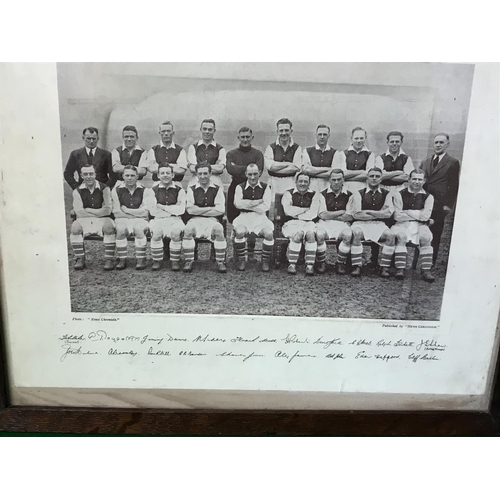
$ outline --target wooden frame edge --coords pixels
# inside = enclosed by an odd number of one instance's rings
[[[2,412],[7,408],[8,404],[8,379],[7,372],[6,351],[7,353],[6,346],[4,344],[6,337],[4,333],[3,315],[1,305],[0,303],[0,417],[2,416]]]
[[[490,410],[485,412],[467,411],[268,411],[219,411],[201,410],[117,409],[33,407],[17,407],[6,404],[6,408],[0,412],[0,432],[21,433],[96,435],[195,436],[500,436],[500,386],[499,379],[500,357],[498,357]]]
[[[435,412],[415,411],[410,412],[326,411],[170,411],[148,409],[142,410],[118,410],[24,407],[11,406],[0,415],[0,431],[23,433],[49,433],[103,435],[190,436],[500,436],[500,423],[491,412]]]

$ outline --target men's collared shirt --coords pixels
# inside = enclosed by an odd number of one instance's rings
[[[425,222],[430,219],[434,203],[434,197],[421,188],[417,193],[413,192],[408,188],[406,188],[401,191],[395,192],[393,195],[395,215],[400,215],[400,219],[417,220],[415,221]],[[400,220],[397,222],[404,222],[407,220]]]
[[[323,151],[317,143],[316,145],[311,147],[303,149],[302,160],[302,165],[305,167],[313,167],[328,168],[333,165],[334,157],[339,153],[328,144]],[[312,154],[315,158],[310,158]]]
[[[364,210],[380,211],[387,206],[392,214],[394,211],[393,198],[390,192],[378,186],[376,190],[372,190],[367,187],[353,193],[353,212],[355,213]]]
[[[255,187],[250,186],[249,182],[247,181],[242,190],[242,185],[240,184],[236,187],[234,199],[234,206],[242,211],[249,211],[259,213],[264,213],[269,211],[272,197],[270,185],[266,185],[259,180]],[[245,204],[246,201],[254,200],[256,199],[262,199],[264,202],[256,207],[248,208]],[[263,191],[262,197],[253,197],[257,189],[259,193]],[[244,198],[244,191],[251,194],[249,198]]]
[[[306,192],[302,194],[295,188],[285,191],[281,200],[284,212],[289,217],[300,220],[311,221],[317,218],[319,211],[320,200],[318,194],[314,191],[310,189]],[[301,213],[305,207],[309,209],[305,213]]]
[[[223,165],[225,168],[226,162],[226,153],[225,148],[220,145],[214,140],[209,144],[207,145],[204,144],[203,140],[199,140],[196,144],[196,149],[195,145],[191,144],[188,149],[187,160],[190,165],[195,165],[199,163],[199,161],[196,154],[197,150],[200,146],[204,146],[205,152],[208,153],[209,148],[213,147],[216,150],[220,147],[218,151],[218,159],[214,162],[209,162],[210,164]]]
[[[197,181],[196,183],[188,187],[187,191],[186,202],[186,211],[189,212],[190,207],[197,206],[209,206],[220,212],[222,215],[225,211],[225,199],[222,187],[215,185],[211,180],[206,189]],[[204,195],[201,205],[195,202],[195,191],[202,190]],[[214,204],[213,207],[210,203],[211,193],[208,192],[212,189],[216,189],[217,190],[216,194],[214,198]]]
[[[159,165],[157,158],[155,148],[160,152],[164,150],[165,154],[160,156],[165,157],[165,161],[174,166],[177,166],[181,168],[185,171],[188,165],[186,153],[182,147],[176,145],[173,141],[167,146],[161,143],[148,151],[146,157],[145,164],[147,168],[153,175],[153,180],[157,181],[157,174]],[[178,156],[177,154],[177,150],[179,150]]]
[[[294,141],[292,137],[291,136],[288,142],[288,144],[284,149],[280,142],[279,137],[276,141],[275,143],[277,146],[281,146],[286,152],[286,150],[294,145]]]
[[[353,215],[353,194],[343,186],[340,192],[336,195],[329,185],[327,189],[320,193],[320,198],[319,213],[330,211],[334,211],[345,210],[347,215]],[[331,203],[327,203],[328,200]]]
[[[148,196],[148,200],[150,204],[148,208],[151,215],[156,218],[163,218],[173,216],[180,216],[185,212],[186,202],[186,193],[182,188],[174,182],[171,182],[169,186],[165,186],[160,182],[156,182],[150,189],[152,192],[152,196]],[[159,204],[163,206],[160,209],[157,205]]]
[[[280,161],[286,161],[284,160],[276,160],[272,145],[268,145],[266,149],[264,155],[264,162],[265,168],[269,170],[273,163]],[[291,161],[296,167],[300,169],[302,165],[302,149],[300,145],[298,145],[293,155],[293,158],[287,161]],[[280,147],[286,156],[287,151],[295,145],[293,138],[290,138],[289,142],[286,148],[283,148],[280,143],[279,138],[275,141],[275,147]]]
[[[122,205],[130,209],[147,209],[151,205],[151,201],[147,199],[153,191],[145,188],[141,183],[137,182],[133,191],[131,192],[126,185],[124,181],[121,181],[116,184],[111,194],[112,200],[113,212],[115,215],[121,212],[121,207]],[[137,217],[141,219],[146,217]]]
[[[434,161],[436,157],[439,157],[438,163],[443,159],[446,153],[447,152],[444,152],[440,154],[435,154],[433,155],[433,159]]]
[[[112,165],[114,173],[120,173],[123,171],[123,167],[127,165],[127,164],[131,164],[135,166],[139,169],[147,169],[147,161],[146,156],[148,156],[144,154],[144,149],[137,144],[131,151],[126,148],[125,144],[122,144],[121,147],[121,153],[119,148],[115,148],[112,152]],[[122,154],[125,159],[125,164],[122,160]],[[140,155],[136,154],[136,151],[140,153]],[[128,154],[128,162],[127,159],[127,152]]]
[[[112,205],[110,188],[97,180],[94,187],[91,191],[84,182],[76,189],[73,192],[73,209],[77,212],[88,208],[95,209],[107,208],[111,211]]]
[[[333,166],[335,168],[339,168],[345,171],[350,170],[360,170],[367,171],[375,166],[375,161],[374,154],[365,146],[358,152],[355,151],[352,143],[347,149],[348,152],[353,151],[356,153],[356,156],[353,169],[348,169],[347,160],[345,151],[338,151],[334,157]],[[359,155],[360,157],[360,153],[369,153],[365,165],[358,169],[356,165],[362,161],[357,159]]]
[[[385,166],[384,159],[381,155],[376,158],[375,163],[375,167],[380,168],[383,172],[388,171],[402,170],[405,174],[409,175],[414,169],[414,166],[411,158],[401,148],[396,157],[393,157],[388,148],[384,155],[391,160],[391,169],[387,170]],[[404,164],[402,169],[398,168],[405,156],[407,161]],[[400,157],[403,156],[403,158]]]

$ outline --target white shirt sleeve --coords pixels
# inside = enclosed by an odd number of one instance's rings
[[[404,174],[405,172],[408,176],[415,168],[413,162],[411,158],[412,157],[408,157],[407,161],[404,167]]]
[[[333,168],[337,168],[342,170],[345,171],[347,170],[346,165],[346,157],[344,151],[337,151],[334,156],[332,164]]]
[[[226,153],[225,148],[221,148],[219,151],[219,156],[216,162],[216,164],[226,166]]]
[[[158,164],[156,161],[155,153],[153,149],[152,148],[147,152],[146,157],[146,166],[148,171],[152,173],[157,173],[158,171]]]
[[[79,193],[78,189],[74,189],[76,190],[73,190],[73,208],[75,212],[78,211],[83,210],[83,204],[80,193]]]
[[[383,172],[384,170],[384,164],[381,156],[377,156],[375,160],[375,167],[380,168]]]
[[[301,146],[298,146],[294,154],[293,160],[292,163],[300,170],[302,167],[302,150]]]
[[[188,147],[187,154],[187,159],[188,165],[196,165],[197,163],[197,161],[195,149],[193,145],[192,144]]]
[[[264,165],[266,169],[269,169],[274,162],[274,154],[272,149],[270,145],[268,145],[265,151],[264,156]]]
[[[312,166],[309,154],[308,155],[307,149],[304,149],[302,155],[302,166],[305,167]]]
[[[214,208],[218,211],[222,212],[223,215],[225,212],[225,198],[224,193],[222,188],[223,187],[219,188],[214,201],[215,206]]]

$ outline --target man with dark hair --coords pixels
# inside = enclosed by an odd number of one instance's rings
[[[355,221],[351,227],[353,238],[351,248],[352,276],[357,277],[361,276],[362,254],[362,240],[369,241],[382,245],[381,266],[381,277],[389,278],[389,268],[395,249],[395,235],[385,223],[391,216],[394,210],[392,196],[388,190],[380,187],[382,176],[382,170],[376,167],[368,169],[366,187],[353,193],[353,216]]]
[[[113,177],[111,155],[109,151],[97,147],[99,137],[97,128],[93,127],[86,127],[82,133],[82,138],[84,142],[84,147],[71,152],[64,171],[64,178],[73,190],[82,184],[82,178],[80,174],[81,168],[86,165],[92,165],[95,167],[96,181],[113,186]],[[75,180],[75,173],[78,175]]]
[[[148,198],[151,190],[146,189],[143,185],[138,182],[138,175],[137,168],[132,165],[126,165],[123,171],[123,181],[118,183],[115,187],[112,192],[113,213],[115,217],[116,235],[116,248],[119,260],[116,269],[121,271],[127,267],[127,251],[128,243],[127,238],[130,234],[134,234],[135,240],[136,266],[136,270],[140,270],[145,269],[146,265],[145,261],[146,251],[149,212],[148,208],[153,204]]]
[[[366,186],[367,171],[373,167],[375,161],[374,154],[367,148],[365,144],[367,137],[366,131],[360,127],[355,127],[351,133],[351,144],[346,150],[342,151],[335,157],[334,167],[344,170],[345,178],[345,184],[346,188],[353,193],[362,189]]]
[[[274,225],[268,218],[265,213],[269,211],[271,203],[271,187],[259,181],[262,171],[257,164],[251,163],[246,168],[246,173],[247,181],[240,184],[236,187],[234,201],[236,208],[241,211],[240,215],[233,221],[234,229],[234,247],[235,247],[238,270],[244,271],[246,265],[247,237],[248,233],[264,237],[262,253],[262,271],[267,272],[270,270],[269,262],[274,246]]]
[[[310,178],[307,174],[299,172],[295,177],[296,187],[292,189],[285,191],[282,198],[282,206],[287,219],[282,228],[282,235],[290,240],[288,248],[288,260],[289,264],[288,271],[289,274],[296,274],[296,266],[303,242],[305,246],[305,262],[306,266],[305,271],[305,275],[313,275],[317,248],[316,233],[316,225],[314,221],[318,215],[320,201],[318,194],[309,188],[310,182]]]
[[[158,169],[160,164],[167,163],[172,166],[174,173],[174,181],[179,182],[183,180],[187,167],[187,158],[184,150],[180,145],[175,144],[173,140],[175,133],[173,124],[169,121],[164,121],[159,127],[160,143],[154,146],[148,151],[146,160],[147,164],[147,168],[152,174],[153,181],[158,181]]]
[[[86,165],[80,168],[80,174],[83,179],[82,184],[73,191],[73,209],[77,218],[72,224],[70,232],[70,242],[74,252],[76,260],[74,270],[82,270],[86,267],[84,243],[84,237],[91,235],[102,236],[104,240],[105,262],[104,270],[112,270],[114,266],[115,246],[115,231],[113,222],[110,217],[112,206],[110,188],[106,185],[96,180],[95,167],[91,165]]]
[[[337,154],[336,150],[330,147],[328,143],[330,135],[330,127],[321,123],[316,130],[316,145],[304,149],[303,153],[302,162],[303,166],[302,171],[310,175],[311,179],[310,188],[317,192],[320,192],[328,188],[330,175],[335,154]]]
[[[337,251],[337,273],[341,275],[346,274],[346,262],[351,250],[352,232],[350,224],[353,220],[353,194],[344,188],[344,172],[340,169],[333,169],[330,175],[330,183],[329,187],[320,193],[319,220],[316,227],[317,249],[316,257],[317,271],[321,274],[326,271],[326,239],[335,239],[340,242]]]
[[[375,166],[379,168],[383,171],[382,186],[390,191],[394,191],[402,189],[408,180],[408,174],[414,170],[412,159],[401,148],[403,141],[403,134],[398,131],[392,131],[387,134],[387,142],[388,148],[386,152],[376,158],[375,162]]]
[[[232,180],[228,189],[227,210],[227,216],[230,223],[238,216],[240,212],[234,205],[234,197],[236,186],[246,181],[246,167],[251,164],[256,164],[261,174],[264,168],[264,158],[262,152],[252,146],[252,142],[254,137],[252,129],[248,127],[241,127],[238,132],[238,140],[240,144],[238,148],[232,150],[227,153],[226,164],[227,172],[232,176]]]
[[[406,265],[407,249],[406,244],[410,242],[420,246],[420,258],[422,279],[432,283],[435,279],[431,273],[433,250],[431,245],[432,234],[427,224],[431,216],[434,203],[434,197],[422,189],[425,182],[425,171],[417,169],[410,173],[408,187],[394,193],[393,201],[395,210],[394,215],[396,222],[392,229],[396,236],[395,262],[396,266],[396,279],[404,280],[404,273]]]
[[[404,184],[408,181],[408,175],[414,168],[412,160],[401,148],[404,139],[403,134],[399,131],[392,131],[388,133],[386,138],[388,146],[387,152],[379,156],[375,160],[375,166],[381,169],[383,173],[382,180],[382,187],[390,191],[398,191],[404,188]],[[379,251],[378,245],[372,245],[371,260],[371,266],[374,270],[378,265]]]
[[[126,165],[132,165],[137,167],[139,178],[140,181],[147,173],[147,164],[145,151],[137,144],[138,138],[138,132],[136,126],[128,125],[123,128],[122,133],[123,144],[112,151],[112,156],[113,184],[117,181],[122,179],[123,170]]]
[[[174,170],[172,166],[167,163],[161,163],[158,168],[158,173],[159,181],[152,186],[153,196],[150,197],[151,204],[149,208],[149,214],[155,218],[149,222],[149,226],[151,233],[151,254],[153,261],[152,270],[155,271],[160,269],[163,258],[164,248],[163,238],[170,238],[169,251],[172,271],[179,271],[180,268],[179,263],[181,254],[182,234],[185,226],[180,216],[185,213],[186,197],[186,193],[180,186],[174,183]]]
[[[302,164],[302,148],[294,142],[291,135],[293,131],[293,126],[291,121],[287,118],[283,118],[278,120],[276,125],[278,137],[276,141],[267,147],[264,156],[264,163],[270,177],[271,186],[274,194],[283,194],[286,190],[295,188],[295,174],[300,171]]]
[[[196,174],[196,165],[204,162],[211,165],[211,182],[217,186],[222,186],[222,181],[220,177],[223,172],[226,165],[226,152],[224,148],[214,140],[214,135],[216,131],[215,122],[213,119],[204,119],[201,124],[200,129],[202,137],[198,142],[190,145],[188,149],[187,156],[189,169],[193,175],[189,183],[190,186],[198,183],[198,178]]]
[[[224,228],[217,218],[224,214],[225,204],[225,199],[222,186],[215,185],[211,180],[212,167],[207,161],[196,165],[195,170],[198,181],[193,185],[187,187],[186,210],[190,217],[185,227],[182,246],[185,262],[183,272],[191,272],[194,264],[195,238],[201,238],[210,239],[214,245],[217,267],[219,272],[224,273],[228,270],[225,264],[227,244],[224,233]]]
[[[432,244],[433,248],[433,261],[436,262],[442,233],[444,226],[445,218],[454,208],[458,192],[460,164],[458,160],[450,155],[446,151],[450,145],[449,135],[445,133],[439,133],[434,136],[433,146],[434,148],[434,154],[427,158],[420,164],[420,168],[425,172],[427,181],[423,188],[434,197],[434,206],[431,217],[434,222],[430,229],[433,236]]]

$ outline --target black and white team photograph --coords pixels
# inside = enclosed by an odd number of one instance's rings
[[[199,63],[59,63],[58,84],[66,222],[72,312],[107,313],[208,314],[439,321],[452,241],[455,207],[460,201],[460,176],[474,66],[467,64],[414,63]]]

